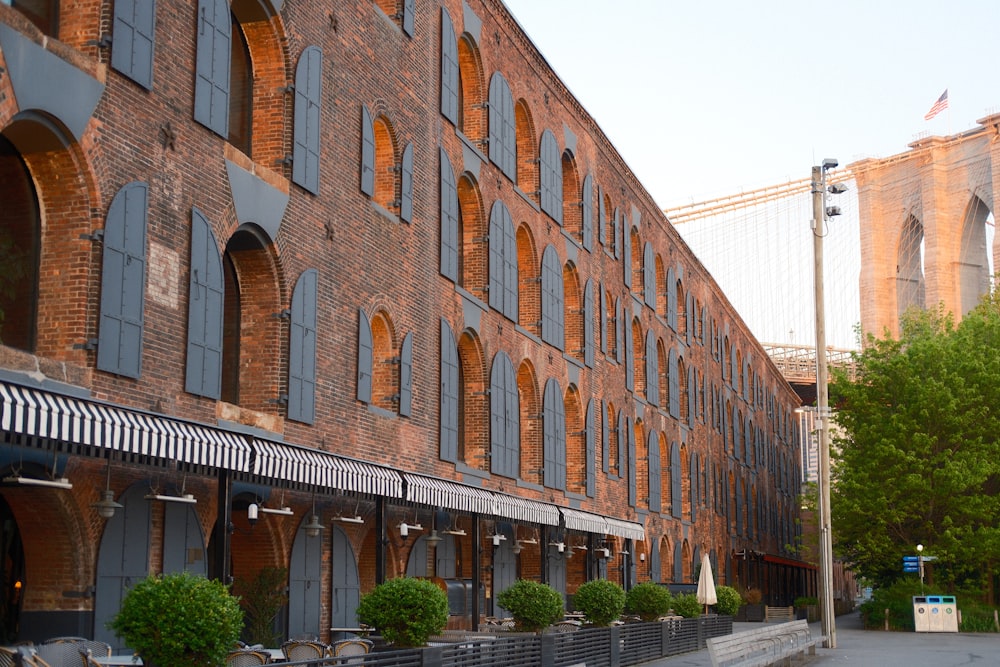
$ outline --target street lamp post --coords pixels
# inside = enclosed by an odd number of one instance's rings
[[[826,233],[825,223],[828,216],[841,213],[838,207],[825,208],[827,171],[839,165],[836,159],[824,159],[822,165],[812,167],[811,189],[813,208],[812,230],[814,239],[814,287],[816,330],[816,371],[819,466],[818,476],[820,524],[819,528],[821,589],[820,607],[822,631],[826,639],[827,648],[836,648],[836,629],[833,600],[833,566],[830,499],[829,415],[825,329],[825,306],[823,268],[823,239]],[[843,192],[842,186],[831,186],[831,192]]]

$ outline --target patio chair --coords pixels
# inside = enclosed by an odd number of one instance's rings
[[[242,649],[231,651],[226,658],[226,667],[254,667],[267,664],[270,660],[270,655],[266,653],[250,649]]]
[[[327,657],[329,651],[327,646],[317,641],[309,641],[291,640],[284,643],[281,648],[284,655],[287,660],[293,662],[313,660],[320,658]]]
[[[88,650],[81,648],[78,652],[80,660],[79,664],[83,667],[103,667],[94,658],[93,654]]]
[[[363,655],[371,652],[374,643],[370,640],[361,638],[355,638],[353,639],[348,639],[336,642],[332,648],[332,653],[334,657]]]

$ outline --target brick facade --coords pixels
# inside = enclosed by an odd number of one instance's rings
[[[601,563],[595,552],[606,535],[516,520],[501,511],[485,516],[444,506],[469,535],[457,538],[454,577],[482,581],[491,598],[488,535],[510,523],[513,539],[538,538],[517,555],[519,576],[546,578],[546,539],[592,548],[564,559],[566,594],[597,574],[623,582],[690,583],[701,552],[711,550],[721,582],[735,583],[733,553],[744,550],[788,556],[797,538],[798,461],[794,395],[697,258],[689,250],[600,130],[497,0],[415,0],[410,35],[403,1],[232,3],[233,31],[245,38],[254,76],[246,83],[251,125],[249,154],[194,119],[198,19],[195,4],[165,0],[156,3],[152,88],[148,90],[111,66],[111,50],[124,45],[93,46],[112,27],[112,2],[62,6],[59,33],[46,37],[15,9],[0,3],[0,67],[10,73],[15,45],[29,43],[71,70],[70,80],[104,87],[78,135],[69,103],[22,108],[21,99],[45,99],[47,82],[0,76],[0,125],[5,141],[2,174],[24,163],[35,193],[5,191],[2,224],[17,234],[34,233],[39,251],[36,286],[3,304],[10,314],[36,305],[34,332],[21,344],[0,348],[0,379],[58,394],[65,392],[157,418],[185,420],[253,438],[304,447],[401,474],[412,473],[557,508],[571,507],[640,528],[644,541],[608,529],[614,562]],[[59,471],[74,481],[70,491],[21,486],[0,489],[24,543],[21,612],[35,618],[29,635],[50,620],[74,634],[91,634],[104,522],[93,513],[110,455],[110,487],[118,497],[135,484],[194,493],[208,560],[245,579],[265,565],[287,567],[313,507],[324,525],[318,635],[337,622],[330,604],[331,569],[356,569],[361,591],[404,572],[417,537],[401,540],[397,526],[416,517],[429,532],[434,505],[236,472],[231,511],[220,511],[217,488],[226,475],[209,464],[111,455],[111,444],[79,448],[44,439],[27,443],[6,423],[7,466],[57,450]],[[136,378],[97,370],[94,343],[108,345],[101,329],[103,243],[89,236],[102,229],[115,193],[135,180],[148,184],[141,372]],[[219,398],[190,392],[191,354],[193,208],[208,220],[221,259],[225,287]],[[317,193],[292,182],[297,136],[294,82],[300,55],[310,45],[322,49]],[[288,419],[296,281],[316,268],[314,419]],[[491,372],[500,351],[513,362],[518,401],[519,475],[491,474]],[[491,306],[491,212],[500,201],[510,213],[517,310],[506,315]],[[497,72],[509,83],[517,162],[510,177],[490,159],[490,81]],[[442,319],[455,337],[459,384],[456,456],[442,456]],[[456,279],[442,275],[442,148],[455,174],[458,208]],[[565,487],[548,485],[546,383],[554,378],[564,414]],[[454,26],[459,87],[456,124],[441,114],[443,7]],[[559,143],[561,216],[541,212],[544,172],[538,143],[548,129]],[[166,555],[164,507],[153,503],[148,571],[161,571]],[[278,493],[296,517],[264,516],[253,528],[244,521],[248,496],[278,506]],[[542,263],[546,248],[558,256],[559,311],[547,310]],[[364,194],[364,108],[371,116],[373,187]],[[542,341],[544,318],[553,316],[564,328],[562,346]],[[650,461],[659,458],[660,510],[652,509]],[[653,333],[657,378],[646,377],[647,332]],[[593,410],[593,469],[588,472],[587,410]],[[370,358],[358,350],[364,324],[372,336]],[[335,522],[357,511],[365,525]],[[775,587],[771,597],[791,599],[796,591]],[[412,145],[412,182],[402,162]],[[357,562],[338,562],[346,543]],[[371,398],[358,399],[366,374]],[[400,219],[411,195],[412,220]],[[401,415],[408,391],[413,410]],[[584,178],[594,186],[584,202]]]

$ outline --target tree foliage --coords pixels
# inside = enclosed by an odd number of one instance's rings
[[[978,583],[984,591],[995,572],[1000,548],[1000,365],[1000,301],[990,297],[957,324],[941,311],[911,311],[902,316],[900,339],[868,337],[862,351],[856,355],[856,376],[852,382],[843,371],[834,370],[831,392],[837,423],[831,450],[834,459],[831,509],[836,550],[861,575],[882,586],[902,577],[902,556],[916,554],[915,545],[924,544],[924,554],[937,557],[927,574],[946,587]]]

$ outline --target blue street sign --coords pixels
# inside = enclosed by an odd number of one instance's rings
[[[915,563],[911,564],[906,562],[903,567],[903,572],[911,572],[915,573],[919,571],[919,566]]]
[[[903,558],[903,562],[906,563],[918,563],[921,557],[917,556],[904,556]]]

